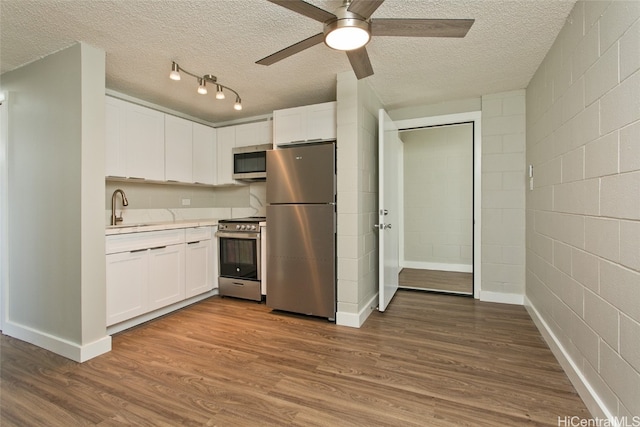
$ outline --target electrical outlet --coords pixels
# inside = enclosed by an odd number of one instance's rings
[[[182,206],[190,206],[191,204],[191,200],[187,198],[188,199],[182,199],[181,202]]]

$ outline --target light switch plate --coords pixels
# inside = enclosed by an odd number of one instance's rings
[[[181,202],[182,206],[190,206],[191,202],[191,200],[187,198],[188,199],[181,199]]]

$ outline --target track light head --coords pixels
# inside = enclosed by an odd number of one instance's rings
[[[197,91],[199,94],[206,95],[207,93],[206,82],[203,78],[199,78],[198,81],[199,85]]]
[[[225,95],[221,86],[219,85],[217,85],[216,95],[215,97],[220,100],[225,99]]]
[[[240,97],[238,96],[237,95],[236,100],[234,105],[234,109],[238,111],[242,110],[242,106]]]
[[[177,63],[173,62],[172,65],[172,69],[170,73],[170,79],[177,81],[179,81],[181,78],[179,70],[179,67]]]

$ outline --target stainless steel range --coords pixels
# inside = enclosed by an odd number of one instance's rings
[[[216,234],[219,248],[219,291],[220,295],[260,301],[262,300],[261,283],[262,279],[261,248],[261,240],[260,223],[265,221],[266,217],[248,217],[222,220],[218,221],[218,230]]]

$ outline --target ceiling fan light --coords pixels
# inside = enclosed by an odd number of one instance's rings
[[[179,67],[177,63],[173,62],[172,65],[172,69],[170,73],[170,79],[177,81],[179,81],[181,78],[179,71]]]
[[[197,90],[198,93],[203,95],[207,94],[207,92],[206,83],[204,79],[200,78],[199,80],[198,78],[199,86]]]
[[[368,43],[370,39],[369,24],[365,21],[358,19],[348,18],[335,21],[326,26],[325,31],[325,44],[331,48],[337,50],[346,51],[360,48]]]

